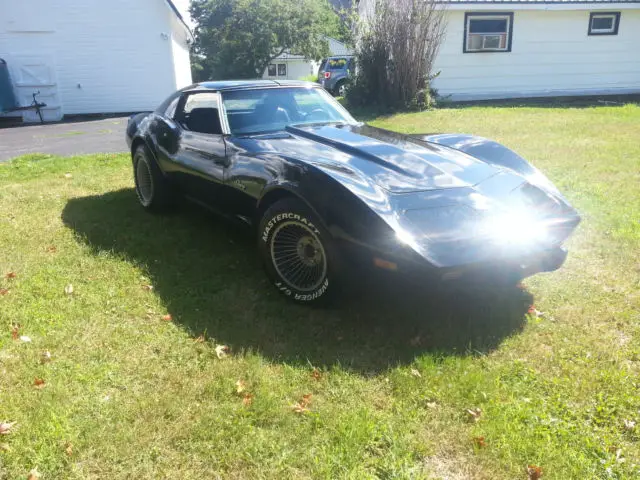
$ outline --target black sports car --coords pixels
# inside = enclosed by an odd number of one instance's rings
[[[320,86],[304,82],[255,80],[198,83],[173,94],[153,112],[131,116],[127,129],[127,142],[131,149],[137,196],[144,209],[161,210],[180,194],[219,212],[246,221],[256,227],[259,247],[269,277],[281,292],[297,301],[314,302],[329,296],[344,268],[352,263],[444,281],[471,279],[516,282],[529,275],[559,268],[567,256],[562,245],[580,222],[580,217],[548,179],[519,155],[498,143],[471,135],[453,134],[404,135],[359,123]]]

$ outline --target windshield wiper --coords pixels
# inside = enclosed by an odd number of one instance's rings
[[[348,125],[348,122],[342,121],[322,121],[320,122],[305,122],[293,124],[289,125],[293,127],[316,126],[323,126],[328,125],[343,126]]]

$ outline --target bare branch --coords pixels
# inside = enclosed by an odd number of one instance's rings
[[[366,24],[360,26],[358,49],[359,72],[356,84],[363,79],[367,84],[369,94],[381,99],[390,106],[406,106],[412,104],[420,94],[427,89],[435,58],[444,35],[444,18],[445,12],[442,4],[436,4],[434,0],[377,0],[375,13]]]

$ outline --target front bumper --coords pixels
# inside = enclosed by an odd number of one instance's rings
[[[539,252],[528,257],[503,261],[498,260],[491,262],[486,262],[439,269],[438,277],[442,282],[459,281],[470,281],[474,282],[495,281],[501,283],[513,283],[538,273],[555,271],[563,265],[569,252],[563,247],[559,246]]]
[[[416,253],[408,255],[396,256],[366,248],[358,248],[352,245],[347,252],[347,257],[359,267],[380,272],[386,271],[391,275],[400,275],[420,282],[441,283],[475,283],[499,285],[504,284],[514,284],[525,278],[539,273],[555,271],[563,265],[568,255],[566,248],[558,246],[536,252],[525,256],[497,258],[475,263],[464,263],[449,267],[436,267]]]

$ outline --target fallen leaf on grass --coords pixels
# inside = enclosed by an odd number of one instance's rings
[[[429,408],[433,409],[437,408],[438,405],[437,402],[433,401],[429,402],[427,402],[426,406]]]
[[[46,252],[49,253],[56,253],[57,251],[57,247],[53,245],[46,247]]]
[[[152,285],[146,284],[147,285],[142,285],[142,289],[146,291],[152,291],[154,287]]]
[[[483,448],[486,447],[486,443],[485,438],[484,436],[479,436],[473,438],[474,445],[479,448]]]
[[[309,406],[311,402],[312,394],[305,394],[299,402],[295,403],[292,407],[293,411],[296,413],[304,413],[309,411]]]
[[[246,389],[246,384],[243,380],[239,379],[236,383],[236,390],[238,394],[239,394],[243,393]]]
[[[245,393],[243,397],[243,398],[242,402],[244,406],[250,406],[252,403],[254,395],[253,397],[253,395],[249,393]]]
[[[611,453],[615,453],[616,461],[619,463],[624,463],[625,461],[625,457],[624,459],[622,449],[618,448],[618,449]]]
[[[636,422],[632,420],[625,419],[624,418],[623,423],[625,430],[629,431],[633,431],[634,430],[636,426]]]
[[[205,338],[204,335],[201,335],[197,337],[193,340],[194,342],[195,343],[203,343],[205,342]]]
[[[314,368],[311,374],[311,377],[316,380],[319,381],[322,377],[322,373],[316,368]]]
[[[72,178],[72,174],[68,173],[65,173],[64,176],[66,179],[70,179]]]
[[[467,409],[466,412],[468,416],[468,420],[473,422],[477,422],[480,419],[482,412],[480,408],[475,408],[471,409]]]
[[[162,320],[165,321],[172,321],[172,315],[170,314],[166,314],[162,316]]]
[[[527,469],[528,479],[531,480],[539,480],[542,476],[543,475],[541,467],[533,465],[528,465]]]
[[[20,335],[20,340],[25,343],[30,343],[32,341],[31,338],[25,335],[21,336]]]
[[[227,357],[229,352],[229,347],[225,345],[216,345],[215,350],[216,354],[219,359],[222,359]]]
[[[10,272],[5,275],[6,280],[7,279],[13,279],[17,277],[17,274],[14,272]]]
[[[12,327],[12,333],[11,331],[12,339],[14,340],[18,340],[19,336],[19,325],[14,324]]]
[[[411,375],[415,376],[416,377],[421,378],[421,374],[420,373],[417,369],[413,368],[411,370]]]
[[[45,383],[44,379],[36,377],[34,380],[34,387],[42,389],[45,385]]]
[[[74,288],[72,284],[69,284],[65,286],[64,291],[65,294],[70,295],[74,293]]]
[[[71,443],[67,443],[65,448],[65,452],[68,456],[72,456],[73,452],[73,446]]]
[[[10,291],[9,289],[5,288],[0,288],[0,295],[7,295]]]
[[[6,435],[10,433],[11,433],[11,429],[15,426],[17,422],[0,422],[0,435]]]
[[[540,317],[544,316],[544,313],[536,309],[534,305],[530,305],[527,313],[536,317]]]
[[[3,444],[0,444],[0,451],[5,452],[7,452],[11,450],[9,445],[5,443],[1,443]]]
[[[309,411],[310,410],[306,407],[305,407],[298,403],[297,403],[293,405],[292,408],[295,413],[304,413]]]
[[[49,351],[45,351],[41,354],[40,363],[43,364],[47,363],[51,361],[51,354]]]
[[[38,472],[37,468],[35,468],[31,470],[28,475],[27,480],[37,480],[41,478],[41,474]]]

